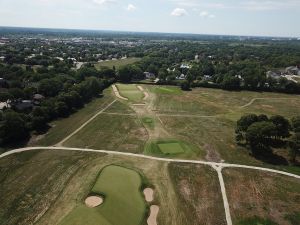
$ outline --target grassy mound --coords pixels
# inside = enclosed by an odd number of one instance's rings
[[[83,225],[81,224],[90,225],[120,225],[118,224],[127,225],[139,225],[143,221],[146,210],[146,204],[140,190],[142,185],[142,178],[136,171],[121,167],[111,165],[103,169],[96,181],[91,191],[91,193],[104,196],[104,203],[96,208],[88,208],[82,203],[68,215],[64,219],[61,224],[64,225]]]

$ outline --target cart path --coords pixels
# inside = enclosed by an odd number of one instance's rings
[[[77,129],[61,141],[54,146],[62,146],[64,142],[65,142],[77,133],[87,125],[98,116],[101,114],[117,101],[118,100],[115,100],[113,101],[93,116],[87,121],[83,124]]]
[[[239,107],[241,108],[245,108],[253,104],[255,101],[260,100],[295,100],[295,98],[253,98],[250,102],[242,106]]]

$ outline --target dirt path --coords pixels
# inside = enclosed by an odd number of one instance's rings
[[[101,114],[117,101],[118,100],[115,100],[112,102],[104,108],[97,113],[82,125],[72,133],[65,138],[61,141],[54,146],[62,146],[65,141],[66,143],[66,141],[77,133],[93,120],[98,116]]]
[[[150,225],[157,225],[157,217],[159,210],[159,206],[155,205],[152,205],[150,208],[150,215],[147,221],[147,224]]]
[[[116,85],[112,85],[112,86],[114,93],[116,96],[117,97],[120,99],[127,101],[128,101],[128,98],[126,98],[120,95],[118,88],[117,89]]]
[[[260,100],[296,100],[293,98],[253,98],[250,102],[242,106],[239,107],[241,108],[245,108],[253,104],[255,101]]]

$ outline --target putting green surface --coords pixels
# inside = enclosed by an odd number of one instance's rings
[[[145,215],[146,209],[145,201],[140,190],[142,183],[141,176],[135,171],[122,167],[113,165],[104,168],[97,179],[91,191],[91,193],[104,196],[104,201],[102,205],[94,208],[88,208],[83,201],[68,215],[62,221],[61,225],[121,225],[139,225],[143,220]]]
[[[181,145],[178,143],[161,143],[163,144],[158,144],[158,146],[161,152],[163,152],[165,154],[176,154],[183,153],[185,152]]]
[[[143,98],[144,98],[144,94],[138,89],[136,85],[132,84],[118,84],[116,85],[120,93],[120,95],[135,103],[141,103]]]

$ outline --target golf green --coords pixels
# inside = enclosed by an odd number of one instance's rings
[[[102,205],[94,208],[88,208],[84,203],[84,201],[80,202],[78,206],[68,215],[62,221],[61,225],[83,225],[81,224],[90,225],[139,225],[143,221],[146,210],[146,204],[140,189],[142,184],[142,180],[140,174],[133,170],[118,166],[111,165],[104,168],[97,179],[91,191],[91,194],[97,194],[104,197],[104,201]]]
[[[185,152],[180,143],[160,143],[162,144],[158,144],[158,146],[161,152],[165,154],[176,154],[183,153]]]

